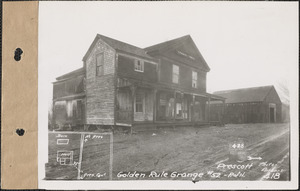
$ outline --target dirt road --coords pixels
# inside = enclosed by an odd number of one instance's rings
[[[171,179],[217,180],[289,180],[289,124],[244,124],[242,125],[227,125],[224,127],[215,127],[164,129],[154,132],[145,132],[128,137],[128,135],[114,135],[114,163],[113,168],[114,174],[113,178],[123,180],[132,178],[123,176],[118,178],[118,173],[126,174],[128,172],[143,172],[148,175],[153,171],[158,174],[163,172],[167,172],[168,176],[162,178]],[[198,174],[196,178],[191,175],[193,173]],[[145,176],[152,180],[156,177]],[[232,148],[239,146],[243,148]]]

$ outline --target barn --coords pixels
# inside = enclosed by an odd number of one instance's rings
[[[226,123],[277,123],[281,122],[282,114],[282,103],[274,86],[265,86],[261,87],[256,87],[240,89],[231,90],[219,91],[214,92],[215,95],[220,96],[226,98],[225,105],[225,110],[223,120]],[[214,102],[211,106],[211,120],[216,120],[220,117],[219,108],[222,107],[222,103]]]

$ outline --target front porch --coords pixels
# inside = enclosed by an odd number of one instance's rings
[[[120,126],[134,127],[136,129],[140,127],[146,127],[153,128],[165,126],[199,126],[212,124],[223,124],[222,117],[220,117],[218,121],[211,121],[210,114],[210,102],[218,100],[225,104],[225,99],[217,96],[206,93],[201,94],[185,91],[181,91],[167,87],[164,87],[157,85],[141,83],[133,83],[126,80],[119,82],[116,91],[116,94],[115,125]],[[224,110],[223,108],[221,112],[223,114]]]

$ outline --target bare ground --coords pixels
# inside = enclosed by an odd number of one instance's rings
[[[164,128],[154,131],[140,132],[132,135],[119,133],[114,134],[113,153],[113,180],[118,180],[155,179],[160,180],[165,179],[192,180],[196,181],[201,180],[289,180],[289,175],[290,171],[289,166],[289,124],[239,124],[237,125],[227,125],[224,127],[181,127],[173,129]],[[89,147],[85,147],[84,153],[88,153],[89,157],[82,172],[93,171],[93,167],[99,166],[99,161],[108,161],[108,147],[102,146],[101,152],[96,149],[101,147],[96,147],[92,150],[88,151],[88,149],[94,147],[93,145]],[[56,170],[57,166],[50,166],[47,171],[52,180],[60,176]],[[125,177],[129,173],[134,174],[146,174],[146,177]],[[148,175],[155,172],[157,176],[163,173],[167,173],[167,177],[153,177]],[[243,144],[241,148],[233,148],[234,144]],[[192,173],[196,173],[197,177],[191,177]],[[77,178],[74,174],[73,178]]]
[[[119,171],[123,171],[130,172],[134,171],[143,172],[152,172],[150,171],[162,172],[195,173],[203,172],[205,176],[200,179],[243,180],[267,180],[271,179],[262,177],[268,173],[260,171],[267,166],[270,171],[271,168],[282,169],[279,180],[289,180],[289,124],[240,124],[238,125],[227,125],[224,127],[207,127],[191,128],[164,129],[154,132],[145,132],[130,136],[126,135],[114,135],[114,163],[113,168],[115,177]],[[251,169],[245,170],[240,172],[245,172],[245,177],[231,177],[225,176],[232,172],[238,173],[240,169],[230,169],[218,168],[218,163],[244,165],[253,163]],[[232,151],[230,147],[234,142],[239,140],[244,143],[244,148],[240,153]],[[222,173],[219,178],[213,178],[206,173],[211,171]],[[261,157],[261,159],[248,160],[249,155],[251,157]],[[267,162],[266,165],[260,163]]]

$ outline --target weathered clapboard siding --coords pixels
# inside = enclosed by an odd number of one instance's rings
[[[122,77],[126,77],[133,78],[137,80],[140,80],[153,83],[157,82],[157,65],[152,63],[149,61],[139,58],[130,56],[126,56],[118,54],[118,76]],[[135,71],[135,60],[140,60],[144,62],[144,70],[143,72]]]
[[[162,57],[161,56],[161,60],[159,68],[160,69],[159,74],[160,83],[167,84],[173,87],[178,89],[194,91],[199,93],[200,92],[202,93],[206,92],[206,72],[198,69],[183,65],[175,61]],[[173,64],[177,65],[179,68],[179,81],[177,85],[177,83],[173,83],[172,79],[173,75]],[[192,73],[193,71],[197,72],[197,88],[193,88],[192,85]]]
[[[234,103],[226,104],[226,106],[224,116],[224,122],[227,123],[269,123],[270,121],[270,112],[269,103],[263,102],[251,102],[247,103]],[[211,105],[211,114],[210,118],[212,121],[217,120],[220,116],[219,112],[220,113],[222,106],[222,104],[215,104]],[[280,122],[281,116],[281,106],[276,104],[276,122]]]
[[[57,78],[59,81],[53,83],[53,116],[52,120],[54,124],[60,127],[67,125],[72,125],[83,124],[85,119],[84,116],[84,75],[81,73],[75,73],[72,75],[68,74]]]
[[[221,91],[217,92],[217,96],[218,95],[226,97],[226,106],[224,114],[224,123],[268,123],[281,122],[281,116],[282,108],[280,99],[274,87],[272,86],[265,86],[263,87],[259,87],[230,90]],[[210,113],[211,115],[211,119],[214,120],[218,117],[218,112],[222,106],[221,104],[215,104],[212,104]]]
[[[200,70],[198,70],[198,73],[197,86],[200,92],[206,92],[206,80],[207,72]]]
[[[264,121],[264,113],[266,113],[262,111],[262,103],[260,102],[251,102],[247,103],[240,103],[228,104],[226,105],[225,116],[225,122],[230,123],[228,122],[237,123],[260,123]]]
[[[114,84],[115,62],[115,50],[108,45],[100,39],[98,41],[87,58],[85,65],[86,69],[86,124],[93,124],[114,125],[114,99],[115,91]],[[104,57],[103,74],[99,76],[96,75],[96,54],[103,53]]]
[[[56,125],[62,126],[68,124],[72,125],[83,124],[85,120],[85,113],[84,115],[85,109],[85,105],[84,100],[82,97],[80,98],[66,99],[58,101],[55,101],[53,105],[53,119]]]
[[[130,88],[125,88],[117,90],[117,94],[116,113],[116,122],[131,123],[132,117],[132,111],[133,113],[132,106],[132,94]]]
[[[55,82],[53,85],[53,99],[61,98],[62,97],[69,96],[82,93],[84,92],[84,87],[83,83],[84,79],[84,75],[78,75],[80,76],[75,76],[71,78],[61,81]]]
[[[282,119],[282,103],[274,87],[270,90],[270,91],[265,98],[265,103],[267,104],[267,108],[269,108],[269,104],[275,104],[276,106],[276,122],[280,122]],[[269,122],[270,121],[269,117],[271,116],[267,116],[266,122]],[[270,110],[269,111],[270,113]]]
[[[196,68],[203,71],[208,72],[210,69],[191,37],[190,35],[187,35],[182,37],[161,43],[145,48],[148,54],[156,58],[162,55],[165,57],[170,59],[176,61],[193,68]]]

